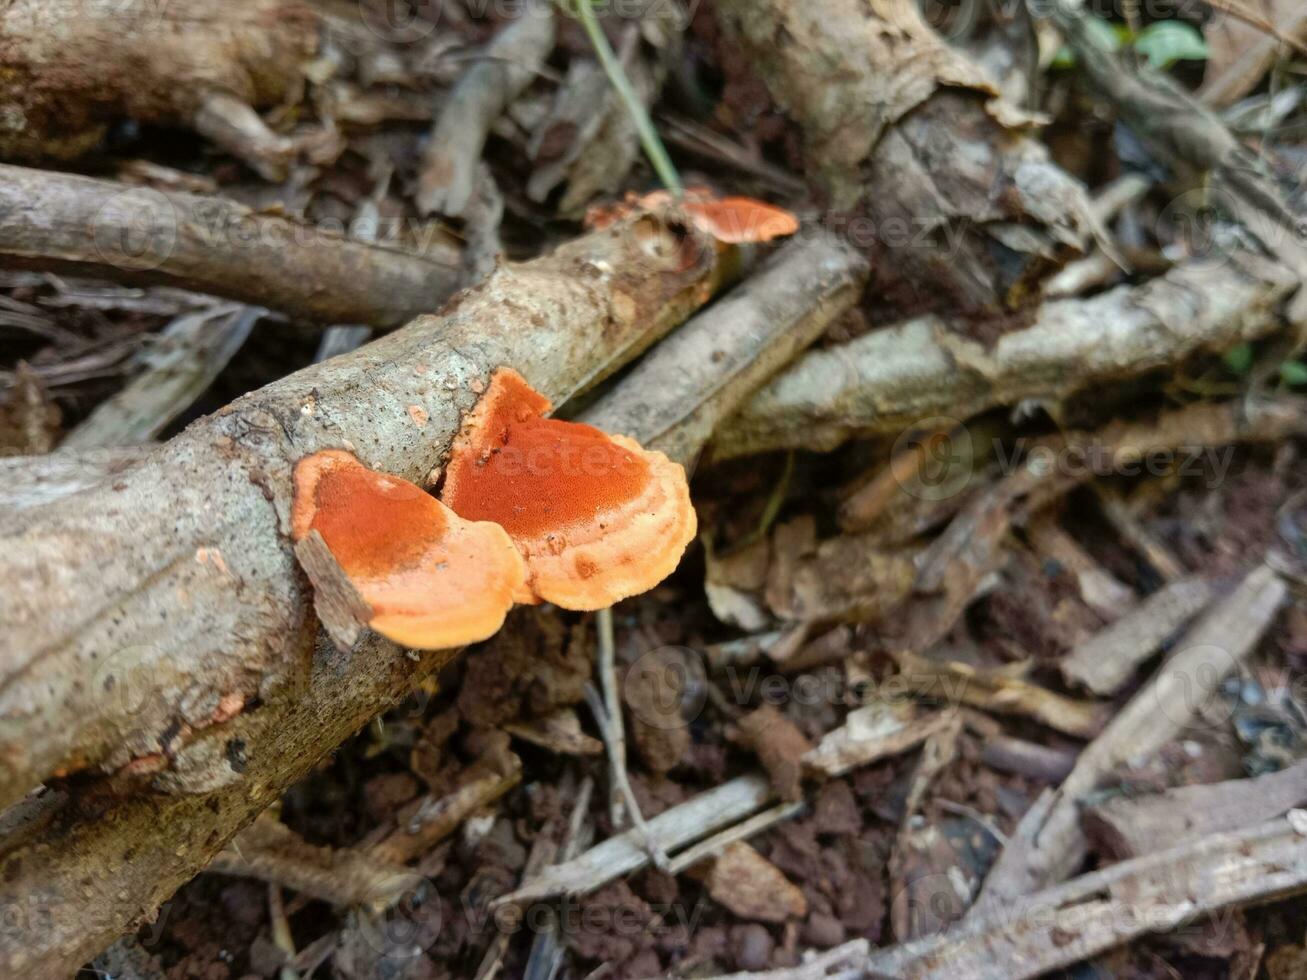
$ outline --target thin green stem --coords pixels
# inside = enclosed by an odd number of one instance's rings
[[[613,50],[597,19],[590,0],[574,0],[577,16],[594,48],[600,63],[635,124],[643,149],[660,180],[666,188],[679,195],[683,192],[683,186],[678,173],[667,152],[645,107],[632,85],[620,61]],[[565,0],[558,0],[566,11]]]

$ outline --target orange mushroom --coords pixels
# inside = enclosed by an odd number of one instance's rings
[[[759,200],[742,196],[718,197],[707,187],[690,187],[679,200],[669,191],[661,190],[638,196],[629,193],[623,202],[605,205],[594,205],[587,212],[585,220],[586,226],[599,231],[638,209],[650,210],[677,205],[685,212],[699,229],[724,244],[760,243],[793,234],[799,229],[798,221],[791,212]]]
[[[511,368],[498,369],[485,393],[467,417],[453,446],[440,499],[464,519],[496,522],[508,532],[527,562],[528,586],[518,601],[549,601],[568,609],[595,610],[650,589],[674,570],[697,528],[683,468],[660,452],[643,450],[636,441],[582,424],[545,418],[551,403]]]
[[[295,465],[291,536],[297,543],[316,530],[348,580],[372,611],[368,624],[376,632],[406,647],[440,650],[486,639],[499,629],[525,581],[525,565],[503,527],[465,520],[418,487],[400,478],[370,470],[348,452],[328,450],[305,457]]]

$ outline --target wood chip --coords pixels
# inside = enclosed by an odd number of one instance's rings
[[[1170,583],[1144,601],[1140,606],[1081,644],[1060,662],[1060,669],[1068,684],[1079,685],[1100,696],[1109,696],[1116,693],[1126,684],[1143,661],[1154,654],[1167,639],[1211,602],[1214,593],[1211,584],[1200,578],[1185,578]]]
[[[808,905],[803,893],[773,864],[747,843],[737,842],[728,846],[714,862],[705,879],[706,888],[713,899],[743,919],[778,923],[791,919],[801,919],[807,915]]]
[[[1307,759],[1284,770],[1251,779],[1238,779],[1209,784],[1183,786],[1142,797],[1118,797],[1088,809],[1084,817],[1087,834],[1117,859],[1147,855],[1208,834],[1240,830],[1271,819],[1307,802]]]
[[[795,801],[801,798],[802,761],[813,746],[794,723],[772,705],[764,705],[737,721],[741,741],[754,751],[769,774],[773,787],[781,798],[788,801]]]
[[[874,702],[849,712],[844,725],[823,737],[819,744],[803,756],[803,764],[811,772],[829,777],[838,777],[867,764],[910,750],[952,724],[944,712],[917,719],[909,705],[892,705],[886,702]]]
[[[295,555],[314,587],[314,609],[328,635],[339,650],[345,654],[354,650],[367,630],[373,611],[342,570],[318,531],[314,530],[294,545]]]

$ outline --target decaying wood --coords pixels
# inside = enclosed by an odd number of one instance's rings
[[[875,952],[864,962],[872,974],[911,980],[1002,977],[1022,980],[1082,961],[1137,937],[1173,929],[1223,908],[1266,901],[1294,894],[1307,888],[1307,844],[1293,819],[1281,818],[1243,832],[1208,836],[1165,851],[1126,861],[970,917],[943,933]]]
[[[955,724],[956,716],[944,711],[917,718],[909,706],[873,702],[851,711],[842,726],[826,734],[817,745],[802,757],[804,766],[808,771],[832,778],[841,776],[857,768],[913,749],[931,737]]]
[[[1140,286],[1118,288],[1086,300],[1057,300],[1043,304],[1032,327],[1003,336],[990,352],[952,333],[940,317],[924,317],[872,332],[841,346],[809,352],[759,390],[716,432],[711,448],[715,459],[788,448],[828,450],[857,435],[895,435],[925,419],[941,416],[959,422],[990,408],[1031,399],[1057,401],[1085,388],[1174,364],[1198,350],[1220,350],[1269,333],[1279,327],[1278,307],[1296,286],[1298,279],[1250,257],[1217,266],[1182,266]]]
[[[715,429],[750,393],[820,335],[857,301],[867,277],[867,262],[852,249],[827,234],[815,233],[787,245],[720,302],[700,314],[642,360],[619,386],[584,412],[582,420],[610,432],[647,432],[643,443],[689,465]]]
[[[525,3],[520,16],[513,19],[481,52],[481,59],[464,73],[445,101],[427,147],[419,177],[417,204],[422,213],[440,212],[455,217],[464,217],[475,193],[484,145],[492,124],[531,81],[554,45],[554,15],[551,3]]]
[[[75,453],[60,451],[44,455],[0,458],[0,513],[15,513],[20,510],[37,506],[80,492],[119,475],[146,458],[152,447],[140,446],[124,446],[87,450]]]
[[[911,0],[835,0],[817,5],[795,0],[728,0],[715,8],[779,103],[802,128],[809,175],[825,192],[835,212],[865,211],[866,219],[847,224],[850,239],[887,259],[876,264],[874,283],[912,294],[913,307],[998,315],[1037,291],[1040,275],[1056,267],[1060,257],[1083,249],[1094,223],[1084,188],[1048,159],[1044,146],[1020,131],[1031,120],[1002,99],[988,74],[932,32]]]
[[[1284,770],[1250,779],[1229,780],[1217,783],[1181,786],[1144,796],[1119,796],[1085,810],[1084,821],[1087,833],[1108,855],[1120,859],[1143,856],[1207,835],[1242,830],[1267,821],[1307,802],[1307,761],[1301,761]]]
[[[599,843],[574,859],[550,867],[514,891],[495,900],[491,908],[509,904],[522,905],[560,895],[578,895],[591,892],[609,882],[648,865],[651,859],[644,832],[634,829]],[[753,814],[774,798],[768,779],[759,775],[747,775],[730,780],[650,819],[645,828],[651,840],[666,853]]]
[[[1248,574],[1235,591],[1216,605],[1177,643],[1177,651],[1079,756],[1076,766],[1051,799],[1037,802],[1022,820],[1018,830],[991,870],[972,916],[1066,879],[1079,867],[1089,848],[1079,820],[1083,799],[1126,760],[1153,752],[1182,731],[1197,711],[1217,695],[1222,680],[1250,654],[1272,621],[1287,590],[1282,580],[1264,564]]]
[[[1081,686],[1100,696],[1109,696],[1119,691],[1142,662],[1154,654],[1168,638],[1207,606],[1214,594],[1211,583],[1195,577],[1172,582],[1147,599],[1136,608],[1077,647],[1059,661],[1059,667],[1067,683]]]
[[[155,790],[95,804],[93,821],[75,818],[93,783],[54,808],[18,808],[15,833],[0,842],[9,875],[0,902],[25,903],[45,895],[52,915],[0,937],[0,970],[33,978],[63,977],[155,907],[321,756],[410,689],[416,679],[449,659],[449,652],[413,657],[371,637],[348,659],[315,638],[312,597],[287,542],[291,468],[298,457],[329,446],[352,448],[371,466],[420,483],[437,464],[494,368],[508,363],[560,404],[636,355],[713,293],[717,270],[709,244],[685,238],[651,215],[571,242],[545,258],[501,268],[442,315],[425,317],[367,347],[292,375],[193,425],[114,483],[25,513],[0,529],[0,621],[13,639],[0,643],[0,742],[4,744],[3,795],[12,802],[58,768],[95,766],[150,778]],[[256,699],[259,705],[231,717],[232,707]]]
[[[210,871],[255,878],[295,890],[311,897],[340,906],[387,907],[413,887],[415,875],[400,864],[384,862],[362,850],[347,848],[336,849],[309,844],[274,817],[264,815],[235,837],[208,867]]]
[[[133,283],[164,283],[274,309],[294,317],[327,323],[362,323],[393,328],[416,315],[437,311],[458,285],[459,267],[455,256],[425,255],[358,241],[278,215],[259,213],[230,200],[125,185],[78,176],[0,164],[0,266],[86,275]]]
[[[0,9],[0,59],[6,70],[0,78],[0,156],[6,159],[73,158],[95,147],[111,121],[126,117],[152,122],[193,124],[272,178],[284,172],[288,147],[265,127],[250,107],[275,105],[296,98],[303,81],[299,66],[318,49],[319,21],[310,4],[296,0],[82,0],[53,4],[38,0],[12,0]]]
[[[165,327],[143,357],[144,369],[113,395],[101,402],[60,444],[61,449],[72,451],[152,441],[205,391],[240,348],[264,311],[254,307],[225,304],[183,315]]]

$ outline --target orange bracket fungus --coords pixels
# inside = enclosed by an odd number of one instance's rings
[[[347,451],[327,450],[302,458],[295,466],[291,538],[302,545],[316,532],[367,610],[367,625],[383,636],[405,646],[421,649],[443,649],[483,640],[497,632],[525,581],[525,564],[504,529],[494,524],[463,519],[417,486],[402,479],[368,469]],[[321,597],[324,582],[301,557]]]
[[[629,194],[624,202],[593,206],[587,211],[585,222],[589,228],[602,229],[638,209],[649,210],[679,206],[697,227],[720,243],[729,245],[765,242],[796,233],[800,224],[791,212],[759,200],[741,196],[718,197],[707,187],[689,187],[678,200],[670,191],[660,190],[640,196]]]
[[[658,451],[646,451],[634,440],[578,423],[546,418],[551,403],[510,368],[499,368],[478,404],[465,418],[446,469],[440,500],[465,520],[496,522],[506,530],[527,562],[527,587],[518,597],[523,602],[549,601],[568,609],[595,610],[650,589],[674,570],[697,528],[683,468]]]

